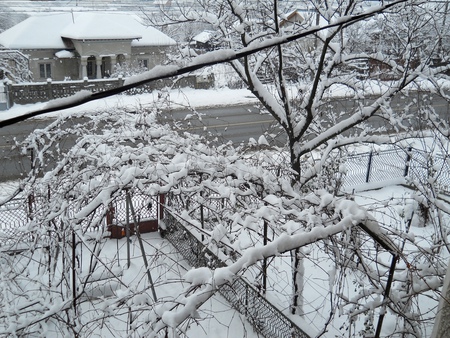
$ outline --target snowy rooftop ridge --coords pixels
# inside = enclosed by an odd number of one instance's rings
[[[78,40],[101,39],[110,39],[114,36],[114,39],[139,39],[143,37],[137,30],[129,27],[130,20],[124,21],[122,15],[118,16],[117,15],[93,13],[73,13],[73,19],[61,32],[61,36],[64,37]]]
[[[143,25],[137,15],[122,13],[93,13],[83,12],[69,13],[49,13],[32,16],[0,34],[0,44],[7,48],[14,49],[63,49],[67,47],[63,39],[64,37],[79,40],[132,40],[132,46],[164,46],[177,44],[174,40],[158,30],[152,27]]]

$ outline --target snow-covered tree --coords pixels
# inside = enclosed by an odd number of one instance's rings
[[[9,80],[15,82],[30,82],[32,78],[31,72],[29,68],[29,62],[28,57],[19,51],[15,50],[0,49],[0,80]]]
[[[400,107],[397,102],[399,97],[410,97],[417,91],[436,93],[446,98],[445,87],[440,86],[439,79],[445,79],[449,69],[443,41],[448,39],[448,28],[446,24],[448,13],[447,3],[425,3],[418,1],[402,1],[390,3],[390,10],[384,10],[380,4],[361,1],[305,1],[299,6],[305,20],[295,25],[282,25],[283,11],[293,8],[285,8],[284,2],[230,1],[201,1],[191,8],[183,8],[183,25],[187,21],[204,22],[213,26],[223,37],[222,45],[227,45],[233,50],[248,50],[262,46],[271,46],[230,62],[238,75],[280,125],[287,136],[288,148],[290,152],[290,166],[294,174],[291,181],[295,191],[309,192],[319,188],[334,193],[336,182],[321,179],[334,158],[329,156],[340,149],[345,152],[349,146],[363,142],[383,144],[392,142],[386,134],[394,132],[410,136],[411,124],[416,124],[419,118],[410,112],[423,106],[423,102],[412,100]],[[292,313],[301,312],[301,295],[297,292],[302,289],[302,253],[297,250],[292,253],[294,286]],[[336,92],[354,102],[354,106],[341,108],[333,106],[332,97],[336,96]],[[291,38],[317,25],[329,27],[299,39]],[[171,17],[167,15],[162,25],[174,25],[180,17],[177,13]],[[349,17],[368,18],[352,24],[347,21]],[[439,120],[439,116],[426,107],[428,114]],[[387,121],[375,127],[372,121],[378,120]],[[278,40],[287,43],[269,45]],[[316,159],[312,156],[315,152],[319,154]]]
[[[379,222],[364,208],[350,198],[326,192],[325,186],[340,182],[339,175],[323,174],[321,184],[309,191],[296,191],[284,149],[269,148],[264,138],[236,149],[230,143],[214,148],[196,135],[180,135],[157,123],[157,115],[146,110],[129,113],[117,109],[85,116],[81,114],[66,117],[31,135],[22,146],[24,152],[33,152],[33,170],[18,190],[29,201],[27,225],[1,236],[5,251],[2,255],[1,306],[4,310],[0,321],[2,334],[45,332],[85,337],[94,333],[121,336],[127,333],[140,336],[161,331],[189,332],[204,320],[195,311],[223,285],[244,274],[264,294],[289,297],[282,285],[290,285],[284,277],[285,253],[295,249],[305,265],[331,266],[325,274],[330,290],[322,297],[331,303],[330,321],[321,322],[323,334],[333,325],[339,307],[347,316],[341,329],[362,336],[375,332],[377,309],[386,306],[405,322],[398,321],[397,333],[407,330],[419,337],[425,321],[431,317],[421,311],[415,300],[423,294],[432,298],[445,268],[436,251],[445,249],[445,244],[434,239],[422,238],[416,244],[408,232],[412,222],[420,222],[420,217],[413,220],[414,203],[419,201],[420,192],[412,195],[405,202],[389,200],[370,204],[371,213],[384,213],[389,221]],[[182,269],[169,262],[177,260],[170,251],[159,249],[149,259],[156,282],[146,276],[147,267],[140,269],[135,257],[130,268],[124,264],[124,240],[117,249],[108,237],[106,224],[111,207],[126,203],[122,196],[143,197],[158,205],[159,194],[165,194],[168,212],[199,238],[228,265],[210,270],[199,269],[184,273],[185,287],[175,287],[174,281],[180,278],[173,272]],[[381,300],[387,280],[388,260],[392,253],[397,264],[394,295],[386,303]],[[143,216],[148,203],[130,202],[129,223]],[[266,259],[272,262],[267,270],[273,277],[264,282],[257,262]],[[69,151],[63,151],[60,146],[75,137],[77,142]],[[52,158],[57,160],[56,168],[48,169]],[[163,232],[172,232],[170,221],[166,219],[167,225]],[[331,170],[335,164],[325,166]],[[165,287],[169,280],[173,286]]]
[[[438,199],[436,179],[440,169],[433,164],[426,177],[413,177],[409,183],[417,189],[401,204],[388,199],[363,207],[350,195],[342,195],[340,188],[345,171],[345,160],[353,147],[362,144],[385,145],[395,143],[406,153],[411,145],[407,138],[424,137],[424,131],[409,127],[419,120],[437,131],[434,144],[444,151],[448,140],[448,126],[424,99],[437,94],[448,99],[447,90],[442,84],[448,70],[444,58],[437,66],[435,61],[447,37],[444,21],[445,4],[404,1],[376,4],[357,1],[305,1],[304,21],[295,25],[281,26],[282,10],[277,2],[202,1],[194,7],[183,7],[183,20],[204,21],[217,29],[230,49],[213,52],[168,68],[159,68],[146,74],[147,78],[178,75],[194,68],[219,62],[230,62],[237,74],[280,125],[287,138],[286,149],[270,148],[270,134],[238,150],[228,144],[215,148],[191,134],[182,137],[155,124],[155,116],[146,114],[98,114],[83,125],[62,130],[60,122],[31,136],[24,145],[26,149],[34,148],[36,162],[28,183],[23,185],[22,191],[34,201],[39,194],[41,201],[23,234],[33,233],[44,242],[39,248],[51,248],[54,271],[60,263],[59,273],[43,273],[42,267],[53,266],[45,260],[34,275],[20,264],[9,264],[4,275],[5,304],[17,301],[3,317],[5,334],[19,327],[27,333],[39,329],[37,325],[50,319],[64,333],[87,334],[87,328],[103,327],[114,308],[123,316],[125,307],[141,316],[133,322],[132,330],[139,335],[156,334],[168,329],[182,333],[198,315],[197,309],[222,286],[244,275],[252,279],[263,294],[269,290],[256,266],[259,261],[276,260],[289,252],[292,263],[292,291],[287,296],[292,314],[305,315],[304,272],[308,262],[318,265],[326,256],[331,264],[320,277],[326,279],[322,304],[313,309],[317,312],[327,303],[328,318],[319,327],[321,336],[338,323],[340,315],[346,315],[341,327],[342,335],[379,337],[384,316],[398,318],[389,335],[422,337],[433,315],[420,308],[422,297],[435,298],[446,266],[435,253],[448,249],[446,220],[450,211],[446,203]],[[178,217],[227,263],[226,267],[194,269],[183,277],[188,286],[177,295],[157,302],[138,302],[137,295],[150,291],[118,292],[89,307],[102,314],[96,317],[72,316],[84,312],[79,302],[86,293],[84,288],[69,286],[70,276],[80,275],[75,243],[88,241],[84,229],[101,226],[108,204],[122,192],[142,190],[148,197],[167,192],[182,207],[169,210],[173,217]],[[26,295],[20,294],[22,279],[11,281],[16,275],[27,276],[26,284],[36,283],[37,298],[42,300],[32,312]],[[431,221],[436,228],[435,237],[416,240],[409,234],[410,226]],[[68,154],[61,156],[58,144],[66,132],[78,135],[78,141]],[[100,234],[92,243],[92,264],[87,276],[93,275],[102,242]],[[209,228],[203,229],[196,216],[201,205],[208,210]],[[76,259],[64,266],[53,255],[69,251]],[[339,107],[334,100],[337,92],[355,104]],[[57,167],[47,172],[46,160],[50,155],[60,158]],[[180,17],[169,15],[162,24],[175,25]],[[48,307],[47,299],[56,296],[58,307]],[[60,228],[62,239],[44,234],[54,232]],[[428,93],[415,100],[418,89]],[[34,250],[29,250],[29,260],[35,262]],[[353,34],[364,31],[360,42]],[[281,276],[272,286],[281,284]],[[15,326],[7,326],[13,317]],[[141,80],[129,80],[128,85]]]
[[[0,80],[7,79],[17,82],[26,82],[31,80],[31,73],[29,69],[28,58],[17,50],[4,50],[0,44]],[[0,33],[27,18],[26,14],[16,12],[12,9],[0,3]]]
[[[412,106],[408,104],[395,113],[392,104],[398,96],[406,95],[417,88],[427,91],[427,84],[437,85],[435,80],[442,76],[449,68],[436,66],[433,61],[438,59],[446,63],[442,48],[442,41],[448,38],[448,29],[445,24],[447,14],[445,4],[436,3],[428,4],[412,1],[401,2],[388,12],[378,8],[379,4],[371,4],[361,1],[304,1],[299,5],[305,19],[301,24],[281,26],[282,2],[234,1],[206,1],[188,9],[184,8],[183,18],[212,24],[232,50],[238,50],[268,43],[276,39],[286,39],[294,34],[317,24],[333,26],[314,35],[294,42],[275,46],[231,62],[237,73],[268,111],[279,122],[287,136],[291,168],[296,173],[292,183],[298,191],[324,188],[330,191],[333,187],[325,183],[320,187],[319,181],[331,153],[359,142],[385,143],[390,141],[377,135],[392,131],[410,131],[405,126],[417,118],[408,114]],[[354,108],[338,110],[330,105],[330,97],[337,91],[355,101]],[[360,21],[355,26],[343,21],[350,16],[364,15],[372,12],[369,20]],[[303,165],[314,151],[321,153],[321,160],[315,162],[313,166]],[[388,121],[375,129],[370,122],[376,118]],[[178,15],[166,19],[165,24],[174,24],[178,19]],[[289,85],[291,80],[299,80],[294,92]],[[292,259],[300,265],[299,253],[295,252]],[[299,269],[294,268],[294,280]],[[293,313],[297,306],[294,300]]]
[[[129,77],[135,75],[141,74],[146,71],[148,71],[148,69],[140,62],[137,61],[132,63],[127,62],[123,62],[122,64],[118,63],[114,66],[113,70],[110,76],[114,78],[121,77]]]

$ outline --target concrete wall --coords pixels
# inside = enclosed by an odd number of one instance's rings
[[[15,104],[30,104],[40,102],[46,102],[54,99],[68,97],[82,90],[88,90],[92,92],[100,92],[123,86],[124,78],[115,79],[107,79],[76,81],[51,81],[36,83],[16,84],[6,83],[6,98],[9,100],[8,105],[10,107]],[[177,80],[174,85],[173,79],[167,79],[154,81],[128,90],[123,94],[134,95],[151,92],[162,88],[174,86],[177,88],[182,88],[187,87],[199,89],[206,89],[214,87],[214,75],[204,76],[189,75]]]
[[[79,55],[84,56],[90,56],[99,57],[103,55],[121,55],[119,54],[127,55],[131,55],[131,44],[129,40],[120,41],[88,41],[72,40],[75,48]]]

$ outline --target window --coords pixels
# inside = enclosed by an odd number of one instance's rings
[[[117,55],[116,59],[116,63],[120,64],[118,65],[122,65],[124,64],[126,59],[124,55],[122,54],[118,54],[120,55]]]
[[[140,59],[139,58],[138,63],[140,67],[148,69],[148,59]]]
[[[45,79],[51,78],[52,77],[51,72],[51,64],[49,63],[44,63],[39,65],[40,74],[40,78]]]
[[[96,61],[95,57],[89,57],[87,63],[87,77],[90,79],[95,79],[96,77],[96,69],[97,71],[96,65]]]

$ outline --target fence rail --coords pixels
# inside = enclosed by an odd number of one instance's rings
[[[309,338],[309,336],[279,310],[268,301],[253,287],[243,279],[238,277],[234,279],[232,283],[223,285],[219,289],[220,294],[238,311],[245,316],[255,329],[259,333],[266,337],[295,338]],[[164,236],[180,253],[188,262],[191,266],[198,267],[208,266],[213,268],[227,266],[190,232],[172,214],[167,213],[165,217],[165,222],[167,227],[164,232]]]

